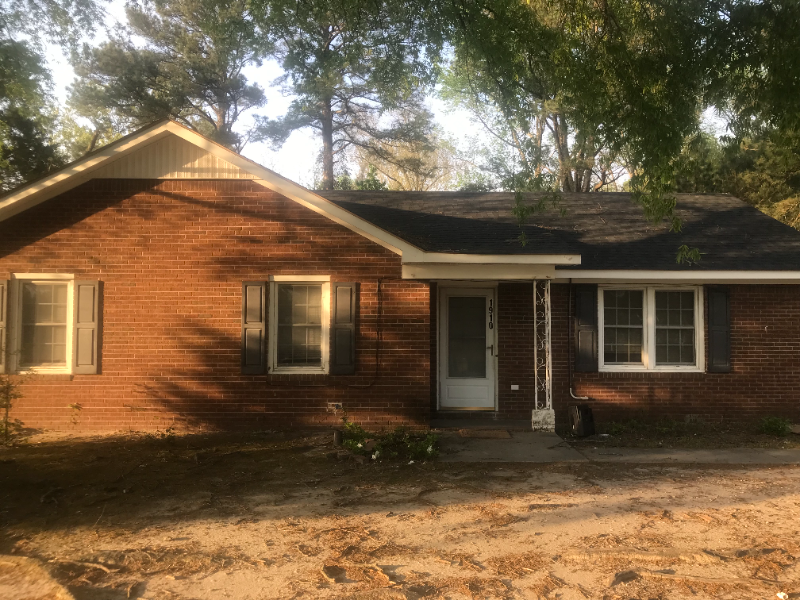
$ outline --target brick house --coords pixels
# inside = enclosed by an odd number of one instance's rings
[[[527,244],[519,243],[520,228],[511,214],[513,194],[362,192],[312,192],[174,123],[166,122],[141,130],[0,199],[0,370],[21,375],[23,395],[11,414],[29,427],[70,430],[276,428],[333,425],[345,409],[351,419],[373,427],[422,426],[453,416],[530,421],[549,427],[554,416],[563,423],[569,404],[590,403],[598,420],[668,416],[745,419],[769,414],[800,418],[800,233],[727,196],[680,196],[681,236],[647,222],[626,194],[563,194],[558,207],[536,214],[524,228]],[[704,256],[698,265],[677,264],[675,257],[680,244],[699,247]]]

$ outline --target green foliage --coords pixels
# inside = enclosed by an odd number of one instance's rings
[[[708,132],[701,131],[689,136],[685,142],[676,162],[676,191],[683,193],[714,193],[723,190],[723,176],[722,172],[723,150],[717,139]]]
[[[90,29],[99,16],[99,10],[94,0],[8,0],[0,5],[0,190],[5,191],[46,174],[62,166],[65,159],[53,137],[56,126],[55,112],[49,95],[51,79],[45,65],[44,41],[55,42],[65,48],[73,47],[81,36]]]
[[[767,416],[762,418],[759,424],[759,432],[776,437],[783,437],[789,434],[791,429],[792,424],[790,420],[782,417],[771,416]]]
[[[64,160],[50,135],[54,125],[48,94],[50,79],[42,58],[26,43],[10,39],[0,39],[0,190],[9,190],[25,182],[39,177],[63,165]]]
[[[22,423],[18,420],[14,420],[10,419],[10,411],[14,401],[22,397],[19,379],[9,375],[0,375],[0,411],[2,414],[2,419],[0,422],[0,437],[5,445],[11,444],[18,436],[22,429]]]
[[[343,418],[343,446],[355,454],[368,456],[375,460],[409,460],[418,461],[431,460],[438,456],[439,451],[438,436],[432,433],[424,434],[415,434],[402,427],[397,428],[390,432],[372,434],[363,429],[360,425],[350,422],[345,414]]]
[[[237,151],[247,143],[249,136],[233,130],[242,115],[266,102],[262,88],[249,82],[242,71],[250,65],[258,65],[269,49],[265,33],[255,24],[246,0],[140,0],[127,5],[128,29],[117,29],[108,41],[95,48],[86,47],[72,57],[79,79],[73,87],[70,102],[79,115],[95,121],[97,115],[111,115],[129,130],[161,119],[172,118]],[[95,123],[96,127],[108,129],[108,123]]]
[[[679,247],[676,259],[677,264],[683,264],[694,265],[699,263],[701,259],[701,253],[699,248],[691,248],[684,244]]]
[[[364,177],[354,179],[347,173],[342,174],[335,179],[334,189],[339,190],[350,190],[377,191],[388,190],[386,184],[377,177],[377,171],[374,165],[370,165],[368,170]]]
[[[380,191],[388,189],[385,183],[378,178],[377,168],[371,163],[364,178],[357,179],[355,183],[355,189],[366,191]]]
[[[796,228],[800,228],[800,128],[787,130],[771,129],[751,138],[745,138],[739,141],[731,140],[725,149],[725,161],[723,165],[723,174],[725,178],[724,190],[744,199],[764,212]]]
[[[800,228],[800,133],[796,130],[766,128],[756,135],[739,139],[728,137],[718,140],[709,134],[700,133],[688,139],[677,161],[679,166],[678,191],[692,193],[730,193],[751,204],[767,214],[796,228]]]

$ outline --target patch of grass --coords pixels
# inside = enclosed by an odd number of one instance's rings
[[[790,420],[782,417],[771,416],[767,416],[762,418],[759,424],[759,432],[776,437],[786,437],[790,432],[792,424]]]
[[[435,459],[439,452],[438,435],[431,433],[414,433],[403,427],[399,427],[392,431],[381,433],[370,433],[359,425],[350,421],[345,414],[343,418],[343,446],[353,453],[370,457],[374,460],[382,459],[393,460],[410,460],[419,461]]]

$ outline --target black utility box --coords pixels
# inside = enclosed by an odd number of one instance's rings
[[[579,437],[586,437],[595,434],[595,428],[591,408],[587,405],[573,405],[569,407],[569,416],[570,430],[573,435]]]

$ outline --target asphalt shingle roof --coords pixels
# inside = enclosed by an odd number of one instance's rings
[[[426,251],[471,254],[581,254],[581,269],[666,270],[800,270],[800,232],[765,215],[753,207],[731,196],[678,194],[676,213],[683,221],[682,233],[670,232],[667,221],[654,225],[645,219],[642,210],[627,193],[562,194],[559,209],[550,208],[529,218],[524,231],[529,242],[523,247],[519,240],[520,230],[511,210],[515,200],[511,193],[409,192],[317,191],[320,195],[360,217]],[[683,244],[701,249],[702,258],[698,266],[676,264],[677,249]],[[527,200],[534,202],[539,196],[528,193]]]

